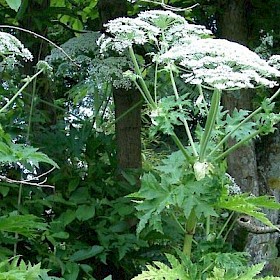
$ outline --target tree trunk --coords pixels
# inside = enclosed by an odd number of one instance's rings
[[[272,169],[273,176],[280,179],[280,170],[277,166],[278,159],[274,159],[280,154],[271,156],[271,144],[265,144],[265,138],[262,143],[261,154],[257,157],[255,143],[253,142],[248,145],[241,148],[230,155],[227,160],[228,164],[228,171],[236,180],[243,192],[248,192],[254,195],[265,194],[275,194],[278,198],[278,191],[267,188],[267,182],[272,178],[270,174]],[[219,5],[220,14],[218,14],[217,20],[218,36],[233,41],[240,43],[244,45],[248,45],[249,32],[248,17],[252,8],[250,0],[220,0]],[[277,234],[253,234],[245,235],[246,240],[241,240],[241,234],[238,232],[233,244],[239,248],[238,244],[246,244],[244,249],[251,255],[251,263],[257,263],[269,259],[276,251]],[[243,91],[233,93],[229,92],[225,93],[223,100],[223,106],[231,112],[234,108],[252,110],[252,106],[251,102],[255,91],[249,90],[241,90]],[[276,224],[278,221],[278,213],[275,211],[270,211],[267,216]],[[274,137],[271,140],[275,147],[279,148],[280,144]],[[259,171],[257,162],[261,164],[260,166],[261,174]],[[228,145],[232,145],[232,139]]]
[[[139,106],[128,113],[123,117],[121,116],[129,109],[140,101],[141,101],[141,96],[139,93],[132,90],[128,91],[120,90],[114,90],[115,113],[116,119],[120,118],[116,124],[116,131],[117,153],[117,157],[118,163],[121,169],[139,169],[141,166],[141,113],[141,106]]]
[[[246,45],[248,41],[249,29],[247,21],[249,1],[245,0],[221,0],[219,3],[220,14],[217,15],[218,36],[233,41]],[[253,193],[254,195],[258,195],[258,185],[257,166],[255,152],[255,147],[254,142],[248,145],[231,154],[228,158],[228,169],[230,174],[235,178],[237,183],[239,184],[243,191]],[[223,95],[223,104],[231,113],[235,108],[240,109],[252,110],[252,106],[251,102],[254,92],[250,90],[243,91],[227,92]],[[232,141],[228,144],[231,145]]]
[[[278,124],[276,132],[261,138],[261,140],[256,143],[257,157],[259,176],[259,187],[260,195],[271,195],[275,197],[278,202],[280,197],[279,191],[280,189],[280,164],[279,166],[280,158],[280,125]],[[272,234],[266,234],[253,236],[252,241],[247,246],[252,254],[257,245],[258,247],[258,253],[253,256],[255,262],[267,261],[264,273],[267,272],[276,276],[279,276],[279,265],[277,265],[276,259],[278,255],[277,243],[279,239],[279,233]],[[279,211],[271,210],[266,212],[270,220],[275,224],[279,224]],[[250,248],[250,246],[256,242],[255,248]]]
[[[140,93],[138,91],[134,90],[114,89],[113,93],[115,108],[115,115],[116,119],[119,118],[116,124],[117,157],[118,161],[118,166],[121,171],[129,169],[141,169],[142,164],[141,157],[141,105],[131,111],[123,117],[120,117],[124,114],[133,106],[137,104],[141,99]],[[102,20],[102,26],[110,20],[127,14],[126,0],[98,0],[98,6],[101,22]]]

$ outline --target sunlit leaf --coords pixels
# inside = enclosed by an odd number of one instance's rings
[[[21,5],[21,0],[6,0],[6,1],[10,8],[16,11],[18,11]]]

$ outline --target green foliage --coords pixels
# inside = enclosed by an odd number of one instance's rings
[[[265,280],[280,279],[280,277],[274,277],[270,276],[264,277],[258,277],[264,266],[263,263],[247,267],[244,256],[240,254],[224,254],[220,253],[212,256],[206,255],[204,258],[204,264],[194,264],[185,256],[181,255],[179,259],[170,254],[166,254],[167,264],[163,262],[154,261],[152,265],[147,265],[145,271],[132,279],[133,280],[158,280],[171,279],[190,280],[204,279],[207,280],[219,280],[223,279],[230,280],[235,280],[239,279],[246,280],[261,279]],[[209,259],[206,262],[205,259]]]
[[[279,203],[277,203],[273,197],[263,196],[256,197],[245,194],[230,196],[224,193],[221,197],[217,205],[218,207],[226,209],[251,216],[257,219],[263,223],[273,228],[277,228],[270,221],[262,211],[263,208],[272,209],[279,209],[280,207]]]
[[[175,126],[182,125],[182,120],[188,116],[188,112],[192,109],[191,102],[189,98],[189,94],[181,95],[178,100],[173,96],[164,97],[161,99],[160,106],[156,110],[151,112],[150,116],[154,125],[151,129],[152,134],[156,134],[159,130],[165,134],[169,135],[173,134]],[[177,109],[180,103],[180,106],[184,106],[184,110],[179,112],[175,109]]]
[[[63,280],[63,278],[53,277],[48,276],[47,271],[42,269],[41,268],[41,264],[32,265],[31,263],[26,263],[18,257],[14,257],[13,259],[0,262],[0,279],[3,280],[55,280],[59,280],[59,279]]]
[[[19,10],[21,4],[21,0],[6,0],[6,1],[10,8],[16,11],[18,11],[18,8]]]
[[[239,110],[235,108],[230,116],[229,114],[226,115],[225,126],[225,134],[227,134],[237,127],[243,119],[244,119],[248,116],[250,112],[246,110],[241,109]],[[256,131],[255,126],[256,126],[255,122],[251,121],[247,121],[242,127],[232,134],[232,138],[236,140],[236,141],[240,141],[255,131]]]
[[[144,271],[139,275],[133,278],[132,280],[160,280],[167,279],[174,280],[178,279],[183,280],[192,280],[197,279],[197,272],[196,268],[186,257],[181,260],[181,262],[172,255],[166,253],[166,257],[168,261],[169,265],[158,261],[154,261],[152,265],[146,265],[147,271]]]
[[[11,212],[8,216],[1,216],[0,219],[0,231],[2,232],[17,233],[27,237],[30,238],[40,234],[40,231],[46,230],[47,226],[46,224],[42,222],[39,218],[33,215],[19,215],[15,212]]]

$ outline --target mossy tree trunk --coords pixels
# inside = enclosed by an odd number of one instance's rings
[[[267,182],[275,177],[280,181],[280,169],[275,166],[278,161],[274,162],[276,155],[272,156],[271,151],[275,152],[272,147],[276,147],[278,158],[279,156],[280,146],[279,141],[276,141],[275,135],[271,135],[261,140],[261,146],[257,143],[252,142],[248,145],[241,148],[228,157],[228,171],[236,180],[243,192],[248,192],[254,195],[267,194],[269,195],[274,194],[278,198],[278,191],[272,189],[268,186]],[[250,32],[252,28],[249,21],[250,15],[254,8],[250,0],[220,0],[217,19],[218,36],[245,45],[249,45]],[[260,235],[252,234],[247,235],[247,240],[240,240],[241,235],[237,232],[237,236],[234,241],[235,245],[240,248],[237,243],[244,243],[246,247],[242,248],[251,254],[251,262],[255,263],[267,260],[272,256],[275,257],[277,239],[276,234],[264,234]],[[251,90],[243,90],[238,92],[228,92],[224,94],[223,100],[223,104],[231,113],[234,108],[252,110],[252,102],[255,91]],[[278,214],[274,211],[267,214],[274,224],[278,222]],[[232,140],[229,144],[232,145]]]

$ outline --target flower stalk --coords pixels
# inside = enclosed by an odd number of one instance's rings
[[[187,220],[186,224],[186,228],[184,240],[183,249],[183,253],[189,257],[191,257],[192,247],[193,237],[194,235],[197,222],[197,218],[194,210],[192,210],[188,219]]]
[[[181,120],[184,125],[188,139],[189,141],[195,157],[198,157],[198,155],[191,132],[187,121],[186,118],[182,118]],[[173,73],[174,72],[170,69],[169,73],[170,75],[172,85],[174,93],[176,100],[180,99],[179,98],[179,94],[176,85]],[[181,104],[179,104],[179,109],[182,113],[183,111],[183,109]]]
[[[262,111],[264,109],[261,107],[259,107],[244,119],[223,138],[210,153],[209,156],[210,157],[229,140],[232,135],[243,125],[251,119],[256,115]],[[214,160],[217,160],[223,157],[224,157],[234,150],[239,147],[246,142],[243,140],[241,145],[238,143],[231,147],[229,152],[224,152],[223,155],[224,156],[220,155]],[[268,100],[270,103],[279,95],[280,91],[280,89],[278,89]],[[252,137],[248,137],[246,138],[247,140],[248,141],[257,135],[258,134],[254,135],[252,133]],[[235,148],[233,148],[237,145],[239,145]]]
[[[26,82],[25,83],[11,99],[0,109],[0,113],[4,112],[14,101],[23,91],[32,81],[44,71],[44,69],[40,69],[38,72],[31,77],[28,77]]]
[[[142,76],[142,74],[138,63],[133,49],[130,45],[129,49],[129,53],[133,63],[135,71],[139,80],[140,85],[148,103],[152,109],[156,109],[158,107],[153,99],[151,94]]]
[[[221,95],[221,90],[217,89],[214,89],[209,112],[206,122],[204,133],[203,133],[200,145],[200,149],[199,158],[200,162],[203,162],[205,160],[207,148],[212,132],[213,131],[216,120],[217,115],[220,103]]]

